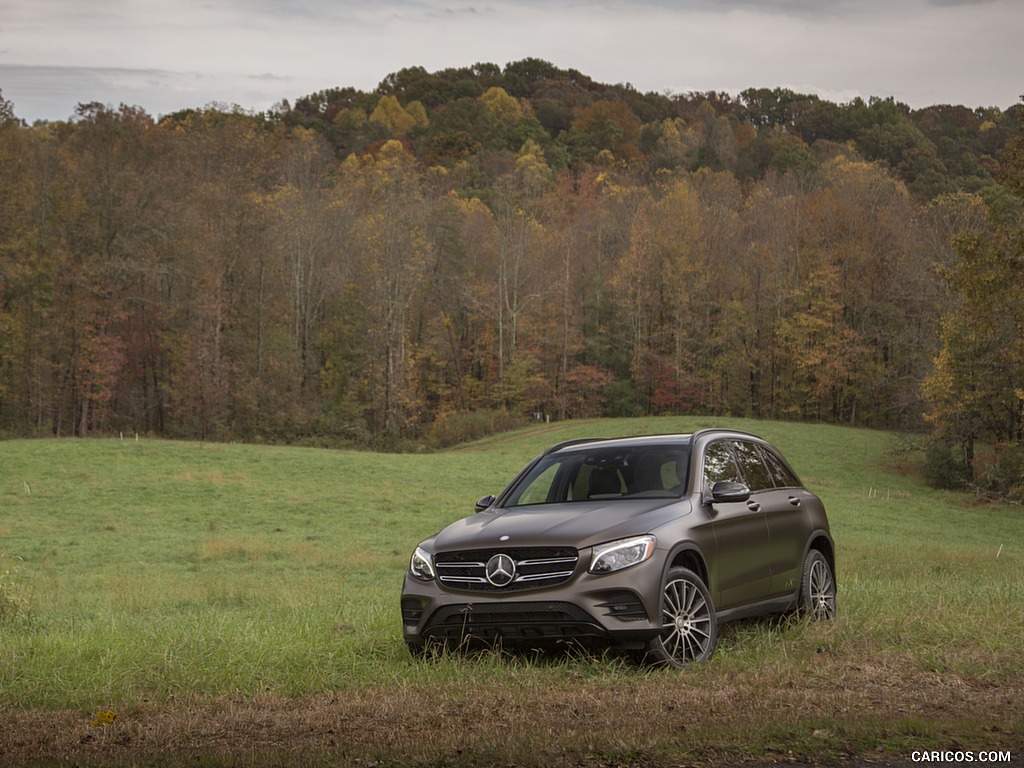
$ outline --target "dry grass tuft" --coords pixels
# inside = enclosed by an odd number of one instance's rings
[[[187,484],[202,484],[216,486],[225,486],[246,487],[250,486],[250,479],[248,475],[242,472],[226,473],[217,468],[203,469],[189,468],[178,473],[173,477],[176,481]]]
[[[258,538],[230,538],[212,537],[199,542],[196,549],[196,558],[202,561],[208,561],[238,559],[256,561],[264,561],[276,551],[275,547],[266,541]]]

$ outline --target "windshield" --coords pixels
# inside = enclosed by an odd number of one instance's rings
[[[544,457],[513,489],[504,506],[512,507],[565,502],[643,498],[679,498],[686,483],[688,452],[686,446],[610,446],[582,451],[558,452]]]

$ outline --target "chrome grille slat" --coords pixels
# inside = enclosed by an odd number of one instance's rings
[[[548,559],[526,560],[520,561],[516,564],[523,566],[542,565],[570,563],[575,564],[579,558],[573,557],[571,558],[556,558]]]
[[[551,579],[565,579],[572,575],[573,571],[565,571],[547,574],[518,575],[515,580],[517,582],[521,581],[525,582],[530,581],[537,581]]]
[[[437,568],[485,568],[487,564],[483,563],[472,562],[460,563],[444,563],[436,563]]]

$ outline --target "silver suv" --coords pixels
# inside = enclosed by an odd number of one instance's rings
[[[555,445],[533,460],[499,495],[479,499],[476,513],[454,523],[414,548],[400,601],[406,643],[417,654],[436,641],[451,646],[477,641],[534,647],[561,641],[598,641],[614,644],[652,663],[679,666],[708,659],[714,652],[719,622],[798,609],[815,619],[831,619],[837,612],[834,545],[822,501],[802,486],[794,471],[773,446],[752,434],[716,429],[678,435],[576,440]]]

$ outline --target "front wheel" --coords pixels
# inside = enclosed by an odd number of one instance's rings
[[[661,633],[646,644],[647,659],[657,665],[680,667],[709,659],[714,652],[717,638],[717,622],[709,591],[701,579],[690,569],[675,566],[668,571],[662,591],[660,620],[662,628]]]
[[[800,612],[815,620],[830,620],[836,617],[836,582],[832,568],[823,554],[817,550],[811,550],[806,557],[803,568],[800,596]]]

